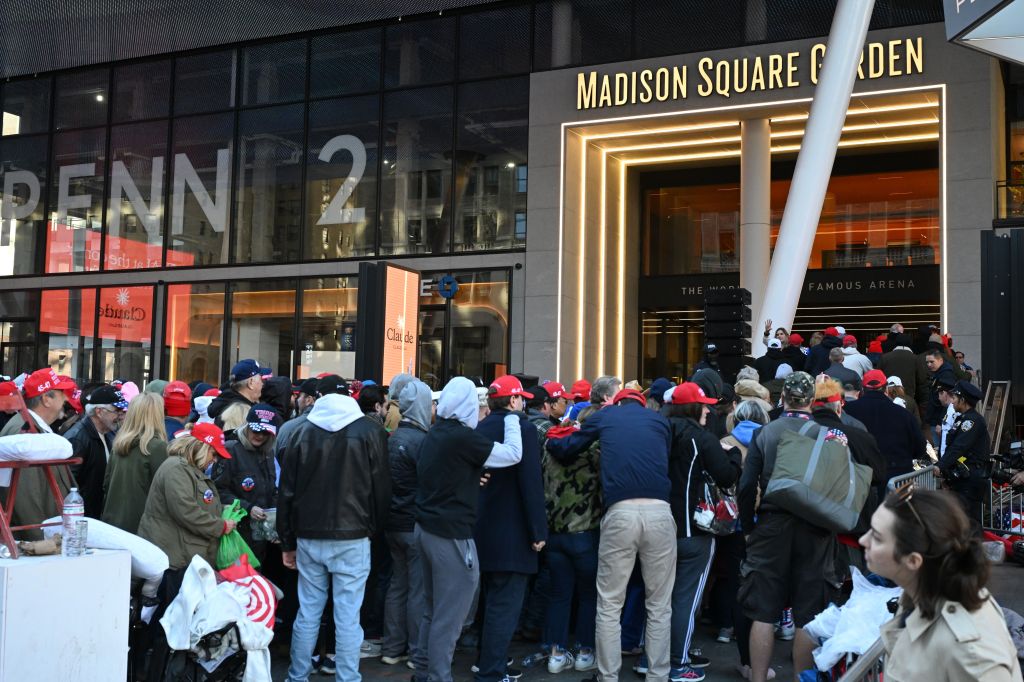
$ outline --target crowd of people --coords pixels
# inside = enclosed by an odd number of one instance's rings
[[[701,681],[710,662],[692,643],[703,616],[710,617],[720,642],[736,641],[743,678],[762,682],[775,676],[771,664],[775,638],[793,639],[796,670],[812,667],[803,626],[841,594],[852,565],[892,581],[906,590],[901,612],[883,634],[899,679],[918,679],[915,666],[940,648],[951,679],[1008,679],[1020,673],[1009,637],[994,636],[959,663],[952,659],[997,618],[976,533],[988,456],[987,429],[975,407],[981,396],[975,373],[933,328],[911,336],[899,325],[864,347],[837,325],[804,339],[767,324],[766,353],[733,377],[724,376],[713,348],[682,382],[658,377],[646,387],[611,376],[523,386],[522,375],[497,377],[490,385],[456,376],[438,393],[412,375],[398,374],[385,386],[329,374],[293,382],[250,359],[239,361],[219,388],[202,382],[149,381],[141,392],[132,381],[83,385],[45,368],[0,385],[0,395],[20,392],[38,431],[63,433],[81,463],[58,470],[60,486],[80,489],[87,514],[139,535],[166,551],[170,565],[157,596],[149,601],[154,623],[176,594],[193,555],[214,562],[220,537],[237,529],[282,592],[275,637],[290,649],[289,680],[304,681],[316,670],[349,682],[358,680],[360,658],[410,667],[413,682],[451,682],[456,647],[476,649],[475,682],[511,682],[520,676],[508,654],[513,637],[535,639],[550,673],[589,672],[595,682],[618,680],[625,656],[634,657],[633,670],[654,682]],[[764,498],[780,449],[794,434],[819,433],[871,472],[871,493],[850,533],[834,533]],[[59,513],[41,475],[25,470],[14,510],[14,523],[33,523]],[[885,495],[886,482],[933,461],[953,492]],[[699,512],[723,491],[736,495],[736,521],[724,532],[712,532]],[[167,653],[155,624],[147,641],[150,675],[158,674]],[[26,430],[21,413],[5,414],[1,436]],[[238,501],[247,514],[239,523],[222,519],[222,508]],[[916,636],[935,623],[942,632],[925,641]],[[257,525],[276,529],[276,539],[254,532]]]

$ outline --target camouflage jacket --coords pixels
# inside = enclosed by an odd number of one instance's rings
[[[600,452],[599,442],[595,442],[569,466],[563,466],[550,456],[545,447],[542,456],[542,469],[544,484],[545,500],[549,529],[553,533],[576,533],[598,529],[602,513],[602,505],[599,468]],[[537,428],[545,442],[547,432],[553,425],[549,422],[547,426]]]

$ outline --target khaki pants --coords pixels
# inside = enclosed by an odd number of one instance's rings
[[[638,555],[646,588],[645,602],[647,614],[645,644],[649,668],[647,682],[666,682],[670,669],[671,599],[674,584],[677,549],[676,526],[668,503],[659,501],[638,502],[627,500],[613,505],[602,518],[598,556],[597,589],[596,643],[598,678],[601,682],[617,681],[621,666],[620,618],[623,607],[627,585]]]

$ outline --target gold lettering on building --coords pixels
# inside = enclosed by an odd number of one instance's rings
[[[650,69],[603,74],[593,71],[577,73],[577,110],[612,107],[656,101],[685,100],[692,94],[701,98],[716,96],[727,98],[739,94],[799,87],[805,76],[812,85],[817,85],[827,46],[818,42],[806,54],[799,51],[719,60],[705,56],[696,60],[696,86],[691,94],[689,87],[689,63]],[[866,80],[911,76],[924,73],[923,37],[868,43],[862,52],[857,73],[858,80]]]

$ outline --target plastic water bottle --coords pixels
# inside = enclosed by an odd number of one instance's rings
[[[71,488],[63,502],[62,515],[63,534],[62,543],[62,556],[69,557],[76,557],[84,554],[84,547],[78,536],[78,531],[76,525],[77,521],[84,519],[84,501],[76,488]]]

